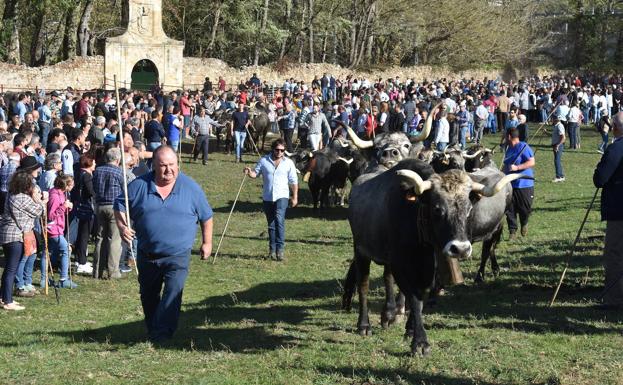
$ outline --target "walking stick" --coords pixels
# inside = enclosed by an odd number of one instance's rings
[[[191,163],[191,161],[194,157],[194,155],[197,143],[198,136],[195,138],[194,138],[192,150],[188,160],[188,163]]]
[[[44,206],[44,215],[42,219],[44,243],[45,247],[44,251],[46,259],[46,273],[45,290],[45,294],[48,295],[49,282],[51,282],[53,286],[57,303],[60,304],[60,296],[59,289],[53,277],[54,274],[49,254],[49,248],[47,228],[47,206]]]
[[[127,172],[125,156],[125,150],[123,138],[123,133],[121,133],[121,139],[120,143],[121,149],[121,156],[122,166],[123,182],[124,202],[126,210],[125,216],[126,218],[126,226],[131,229],[130,215],[130,211],[127,188]],[[119,90],[117,86],[117,76],[114,74],[115,97],[116,95],[118,121],[121,126],[121,116]],[[132,259],[134,259],[135,263],[135,271],[137,275],[139,274],[135,256],[132,244],[130,242],[129,247]],[[98,257],[98,270],[99,268],[99,255]]]
[[[71,261],[72,249],[71,245],[69,241],[69,209],[65,207],[65,234],[66,240],[68,247],[68,269],[69,279],[73,284],[72,273],[72,268]],[[66,194],[66,199],[68,199],[68,193],[64,193]],[[72,285],[70,283],[70,289]]]
[[[600,188],[597,188],[586,212],[583,220],[579,228],[575,239],[571,249],[566,259],[565,263],[565,267],[562,273],[550,303],[548,307],[552,307],[556,299],[561,286],[569,266],[569,264],[581,235],[581,233],[586,222],[589,214],[592,208]]]
[[[222,234],[219,241],[212,263],[214,264],[216,260],[218,254],[227,229],[233,212],[242,189],[247,176],[247,174],[245,173],[234,201],[232,206],[227,220]]]
[[[251,142],[252,143],[255,150],[258,155],[258,156],[262,156],[261,155],[254,141],[252,136],[251,136],[250,132],[246,126],[245,125],[245,129],[248,135],[248,137]]]
[[[40,219],[42,230],[42,236],[44,241],[44,245],[43,256],[46,260],[45,264],[46,264],[45,268],[46,276],[44,288],[44,294],[47,296],[49,292],[49,256],[47,238],[47,229],[44,220],[43,215]],[[44,214],[47,218],[46,210],[44,208]]]

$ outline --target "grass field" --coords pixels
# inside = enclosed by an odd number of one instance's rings
[[[172,344],[156,348],[146,341],[135,273],[115,282],[78,277],[79,289],[62,291],[61,305],[57,305],[53,295],[21,300],[28,310],[18,313],[0,312],[0,384],[122,384],[452,384],[623,384],[623,314],[592,309],[602,288],[601,254],[604,224],[599,221],[599,202],[589,218],[555,308],[547,307],[568,252],[593,194],[592,172],[600,156],[595,150],[599,138],[587,126],[582,133],[582,150],[564,152],[563,159],[567,182],[553,185],[553,160],[547,135],[536,139],[536,193],[528,236],[513,242],[503,241],[498,250],[502,274],[482,285],[472,283],[479,262],[480,244],[475,245],[474,258],[462,264],[467,285],[451,288],[433,309],[425,309],[425,321],[433,351],[428,358],[408,356],[409,343],[403,340],[404,321],[382,331],[379,317],[383,295],[380,266],[372,266],[371,303],[372,336],[363,338],[356,333],[357,314],[340,311],[341,283],[353,252],[345,208],[333,208],[317,215],[312,213],[307,185],[302,184],[301,207],[288,210],[286,262],[266,261],[265,219],[261,211],[260,182],[247,180],[216,264],[201,262],[195,250],[186,287],[179,329]],[[212,154],[208,166],[182,164],[183,170],[202,184],[215,212],[214,250],[242,178],[241,165],[233,163],[233,156]],[[488,137],[490,145],[499,139]]]

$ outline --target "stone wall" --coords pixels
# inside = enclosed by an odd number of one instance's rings
[[[53,89],[63,89],[70,86],[76,89],[93,89],[102,87],[104,79],[104,60],[103,56],[96,56],[84,58],[79,57],[50,66],[38,67],[28,67],[24,65],[14,65],[0,62],[0,90],[9,91],[16,91],[40,89],[52,90]]]
[[[470,78],[483,79],[484,77],[493,78],[504,75],[503,70],[453,72],[447,69],[422,66],[418,67],[394,67],[372,72],[354,71],[337,66],[326,64],[312,64],[292,65],[285,71],[281,73],[277,71],[270,65],[240,69],[230,67],[222,61],[217,59],[184,58],[183,73],[184,88],[193,89],[201,88],[205,77],[210,77],[215,85],[219,75],[223,76],[229,85],[236,85],[243,79],[249,79],[255,71],[262,80],[266,80],[270,83],[281,86],[286,78],[302,79],[309,84],[315,75],[321,76],[326,72],[342,78],[349,74],[359,75],[371,78],[386,78],[398,76],[403,80],[412,77],[419,81],[423,79],[435,79],[444,78],[451,79]],[[0,90],[32,90],[36,88],[55,89],[63,89],[69,86],[79,90],[89,90],[104,87],[104,58],[99,56],[84,58],[76,58],[50,66],[33,68],[8,64],[0,62]],[[172,84],[168,86],[178,87],[182,84]],[[112,85],[108,83],[106,88],[112,89]],[[540,70],[541,75],[549,71]]]

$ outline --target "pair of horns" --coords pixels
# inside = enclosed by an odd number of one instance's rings
[[[401,179],[404,187],[409,188],[413,188],[416,194],[419,195],[432,188],[432,182],[429,180],[423,180],[420,175],[411,170],[405,169],[396,172]],[[526,176],[523,174],[509,174],[500,179],[498,182],[493,185],[485,185],[475,182],[472,183],[472,191],[480,194],[486,197],[491,197],[500,192],[508,183]]]

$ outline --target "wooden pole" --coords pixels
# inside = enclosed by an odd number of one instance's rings
[[[125,157],[124,134],[122,130],[123,124],[121,118],[121,107],[119,94],[119,90],[117,84],[117,77],[115,73],[114,78],[115,94],[116,98],[117,108],[118,123],[120,128],[120,135],[121,157],[122,164],[123,184],[124,200],[126,211],[125,215],[126,217],[126,223],[127,227],[131,229],[130,215],[130,211],[127,188],[127,173]],[[134,255],[134,251],[131,242],[129,248],[133,258],[135,259],[135,271],[137,275],[139,274],[135,256]]]
[[[226,232],[233,212],[242,189],[247,176],[247,174],[245,173],[234,201],[227,220],[222,234],[219,241],[216,252],[215,252],[212,263],[214,264],[216,260],[218,254],[223,240]]]
[[[574,253],[577,244],[579,240],[584,226],[598,194],[600,188],[597,188],[586,212],[583,220],[578,231],[575,239],[571,249],[566,259],[564,268],[550,303],[548,307],[552,307],[556,299],[564,279],[570,263],[570,261]]]

